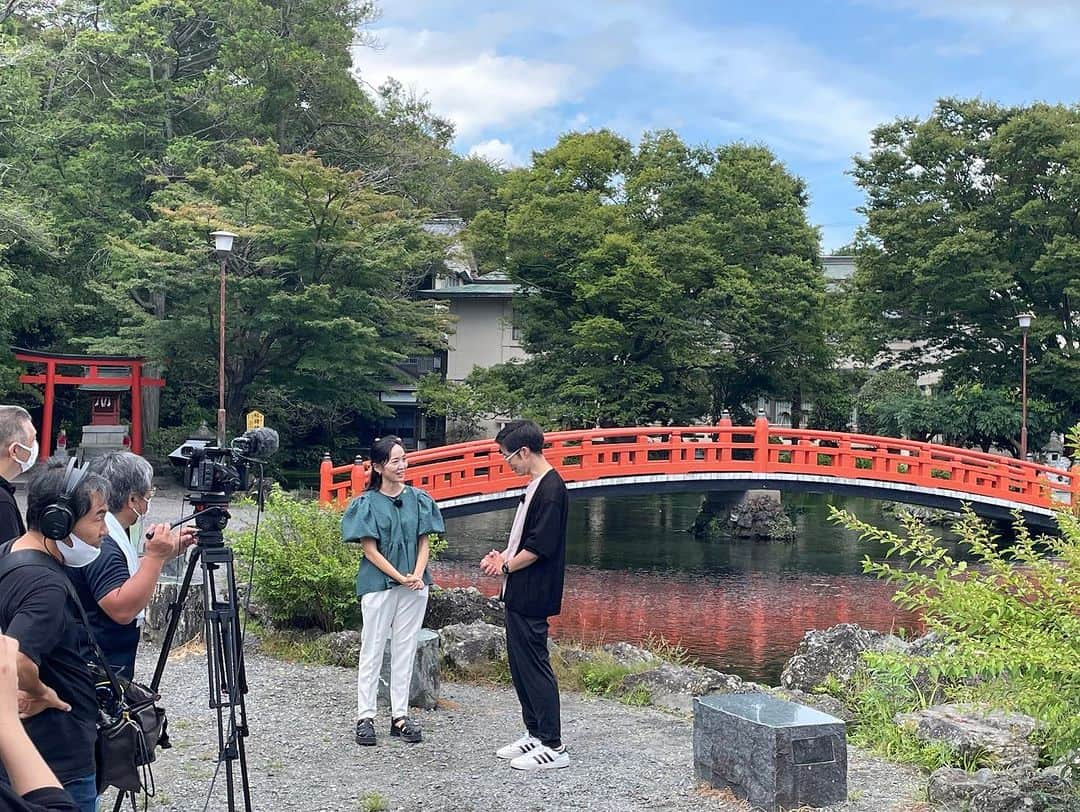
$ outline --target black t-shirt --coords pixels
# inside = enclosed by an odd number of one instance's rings
[[[527,617],[549,617],[560,613],[564,579],[568,496],[566,486],[558,472],[552,469],[543,476],[531,500],[522,531],[522,537],[519,549],[533,552],[539,559],[527,567],[513,572],[507,577],[503,598],[507,608]]]
[[[79,808],[67,792],[59,788],[47,787],[34,790],[21,797],[5,784],[0,783],[0,812],[78,812]]]
[[[15,489],[13,485],[4,478],[0,476],[0,544],[21,537],[26,531],[22,516],[14,497]]]
[[[49,709],[23,721],[26,732],[62,784],[95,774],[95,752],[97,705],[94,683],[87,665],[91,654],[85,647],[85,632],[76,617],[62,572],[56,571],[46,563],[19,567],[5,575],[0,586],[0,626],[7,635],[19,641],[20,651],[37,664],[41,681],[56,691],[61,699],[72,706],[69,712]],[[9,554],[10,544],[0,549],[1,556]]]
[[[139,638],[139,631],[136,621],[125,624],[119,624],[112,620],[99,604],[100,599],[121,586],[131,577],[125,555],[115,540],[110,536],[103,540],[99,556],[87,566],[79,568],[64,567],[76,590],[88,619],[91,630],[110,665],[123,677],[133,678],[134,665]]]

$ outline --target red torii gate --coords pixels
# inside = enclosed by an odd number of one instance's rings
[[[40,364],[45,366],[45,373],[28,373],[19,376],[20,383],[45,386],[42,425],[39,437],[40,459],[47,459],[51,452],[51,436],[56,385],[100,385],[129,387],[131,392],[131,429],[132,451],[137,454],[142,453],[142,388],[147,387],[164,387],[165,379],[144,377],[142,368],[146,361],[141,357],[63,354],[12,348],[17,361],[29,364]],[[99,371],[100,367],[126,368],[128,374],[122,377],[102,376]],[[58,374],[57,367],[73,367],[87,368],[78,374]]]

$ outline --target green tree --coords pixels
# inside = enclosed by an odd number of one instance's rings
[[[229,260],[227,279],[226,411],[237,421],[256,387],[282,387],[298,403],[346,403],[354,412],[371,417],[386,414],[377,394],[386,381],[402,376],[395,366],[411,355],[429,353],[442,345],[443,319],[429,302],[410,301],[406,294],[442,253],[442,244],[421,230],[418,220],[399,208],[397,199],[368,190],[361,174],[328,167],[312,156],[282,155],[272,146],[237,145],[229,150],[204,148],[188,157],[183,180],[165,186],[150,199],[156,217],[128,240],[117,240],[112,249],[113,275],[131,295],[116,297],[118,307],[127,307],[127,317],[117,336],[94,342],[98,351],[148,348],[193,382],[191,393],[210,401],[216,389],[216,341],[208,353],[206,335],[217,337],[217,267],[205,245],[207,227],[230,227],[241,236]],[[136,302],[156,291],[169,296],[169,318],[161,321],[144,312]]]
[[[1019,385],[1021,344],[1016,315],[1029,310],[1036,316],[1030,335],[1030,392],[1052,404],[1071,424],[1080,414],[1080,313],[1077,309],[1080,279],[1075,270],[1080,256],[1080,224],[1074,206],[1080,187],[1080,109],[1040,104],[1023,107],[1004,107],[979,100],[942,99],[927,120],[901,119],[874,130],[871,153],[855,160],[854,177],[866,193],[866,226],[860,235],[856,277],[859,308],[880,350],[895,340],[911,342],[899,359],[912,368],[941,367],[946,389],[964,382],[980,382],[991,388],[1015,389]]]
[[[521,365],[524,405],[552,425],[608,425],[685,421],[739,407],[760,393],[792,398],[796,406],[821,383],[820,373],[832,363],[823,328],[823,279],[817,256],[817,235],[805,219],[806,191],[764,148],[735,145],[715,149],[689,148],[670,131],[647,136],[637,149],[608,131],[564,136],[554,148],[534,155],[533,167],[507,173],[499,190],[500,206],[477,214],[468,236],[482,266],[504,268],[524,291],[514,307],[530,358]]]

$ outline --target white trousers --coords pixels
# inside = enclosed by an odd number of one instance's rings
[[[363,623],[358,668],[358,719],[375,718],[379,680],[385,644],[391,637],[391,666],[390,691],[392,718],[406,717],[418,636],[425,614],[429,591],[427,587],[418,591],[400,585],[391,589],[366,594],[361,597]]]

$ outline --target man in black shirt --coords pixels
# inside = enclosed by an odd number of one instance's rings
[[[15,489],[11,483],[19,474],[30,470],[37,461],[38,447],[35,430],[29,414],[21,407],[9,405],[0,405],[0,544],[17,538],[25,533],[25,526],[14,497]]]
[[[195,540],[194,530],[188,528],[172,531],[166,523],[148,527],[150,538],[145,540],[145,554],[140,557],[128,531],[136,525],[142,538],[144,530],[140,521],[148,512],[154,492],[152,466],[142,456],[119,450],[98,457],[88,464],[89,470],[105,478],[109,484],[109,512],[106,517],[108,534],[102,543],[99,557],[84,568],[68,568],[68,573],[83,606],[93,634],[107,661],[118,676],[133,679],[142,615],[153,595],[164,564],[188,548]]]
[[[508,656],[513,683],[520,701],[526,734],[497,751],[497,757],[510,760],[511,767],[522,770],[554,769],[569,766],[569,757],[561,739],[560,701],[557,682],[551,667],[548,651],[549,617],[560,613],[564,578],[568,496],[565,483],[543,455],[544,436],[539,426],[531,421],[513,421],[500,431],[495,439],[506,462],[514,473],[531,477],[516,514],[505,551],[492,550],[480,563],[484,574],[505,576],[502,595],[505,606]]]
[[[80,812],[96,812],[95,752],[97,704],[93,681],[87,666],[86,638],[68,592],[70,587],[62,565],[85,565],[95,558],[106,531],[108,484],[100,476],[75,470],[69,474],[62,463],[51,463],[32,478],[27,491],[27,533],[0,548],[0,566],[8,568],[0,586],[0,627],[20,644],[17,660],[19,689],[25,693],[19,707],[27,734],[57,777],[79,806]],[[55,529],[58,499],[67,491],[68,503],[70,534],[58,540],[46,536],[61,534]]]

